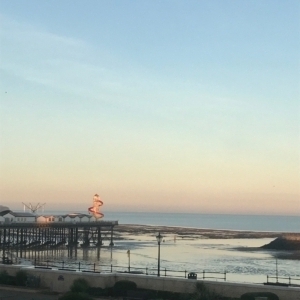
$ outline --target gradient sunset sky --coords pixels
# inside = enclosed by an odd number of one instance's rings
[[[93,194],[98,193],[104,202],[103,211],[144,211],[300,215],[300,145],[299,141],[300,117],[300,39],[300,2],[287,0],[217,1],[151,0],[147,1],[55,0],[50,1],[32,0],[0,0],[0,57],[0,120],[1,131],[0,174],[0,204],[18,210],[23,208],[21,202],[47,203],[47,210],[85,211],[92,203]]]

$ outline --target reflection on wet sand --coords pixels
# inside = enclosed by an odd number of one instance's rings
[[[84,248],[79,246],[67,248],[38,250],[24,250],[21,254],[14,251],[15,260],[21,257],[33,261],[44,261],[48,260],[62,262],[66,265],[78,264],[80,262],[81,266],[87,265],[91,270],[99,265],[106,266],[109,271],[109,266],[124,266],[125,270],[128,265],[128,258],[127,251],[130,250],[131,267],[146,269],[157,268],[157,242],[155,236],[159,230],[164,236],[161,246],[161,269],[201,273],[204,271],[226,272],[227,281],[252,282],[263,283],[268,275],[275,275],[275,257],[278,257],[278,268],[279,276],[299,276],[300,260],[281,259],[276,251],[259,249],[263,245],[269,243],[277,237],[279,233],[265,232],[246,232],[185,228],[129,225],[119,225],[115,231],[115,246],[111,247],[105,243],[101,248],[97,247]],[[104,267],[97,267],[99,271],[104,271]]]

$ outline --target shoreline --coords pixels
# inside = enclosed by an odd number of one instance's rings
[[[185,227],[177,226],[171,226],[132,224],[120,224],[114,228],[115,239],[123,239],[126,235],[130,234],[139,236],[140,235],[156,235],[159,231],[161,234],[174,235],[184,238],[195,238],[225,239],[252,238],[276,238],[280,236],[287,236],[285,235],[300,237],[300,233],[282,232],[261,231],[241,230],[214,229],[204,228]]]
[[[142,236],[154,237],[160,232],[165,237],[172,237],[184,240],[223,239],[256,239],[271,238],[275,241],[279,239],[299,240],[299,248],[300,246],[300,233],[280,232],[265,232],[240,230],[242,231],[234,230],[223,230],[185,227],[173,226],[140,225],[134,224],[119,224],[114,230],[114,239],[117,241],[121,241],[132,240],[132,236],[136,237],[137,239]],[[300,250],[296,249],[294,250],[282,248],[275,249],[273,248],[268,249],[268,243],[260,247],[251,247],[247,248],[239,247],[234,248],[239,251],[266,251],[271,252],[273,256],[279,259],[283,259],[300,260]]]

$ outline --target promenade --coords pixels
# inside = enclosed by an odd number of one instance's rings
[[[17,271],[22,269],[31,275],[40,278],[41,287],[57,293],[65,293],[69,290],[74,280],[80,278],[86,279],[90,286],[104,288],[113,286],[117,281],[127,280],[135,282],[138,288],[181,293],[193,293],[195,290],[197,282],[202,282],[211,290],[215,291],[216,293],[225,297],[240,298],[245,292],[271,292],[277,295],[280,300],[300,300],[300,288],[298,287],[277,286],[257,284],[245,284],[229,282],[222,282],[205,280],[185,279],[170,277],[161,277],[136,274],[114,273],[100,273],[72,272],[64,270],[38,269],[31,267],[0,265],[0,271],[5,270],[11,275],[15,275]],[[47,300],[56,299],[54,298],[37,298],[35,299]]]

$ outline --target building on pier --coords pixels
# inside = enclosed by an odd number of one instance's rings
[[[92,222],[93,220],[91,215],[84,214],[80,213],[70,213],[72,214],[54,215],[43,215],[37,216],[36,221],[39,223],[60,222],[58,223],[70,222],[74,223],[75,222]]]
[[[94,216],[86,214],[80,213],[59,214],[37,215],[27,212],[16,212],[9,210],[4,211],[6,212],[0,212],[0,223],[22,223],[26,222],[49,223],[57,222],[62,223],[69,223],[86,222],[90,222],[99,221]]]
[[[4,218],[4,223],[17,223],[36,222],[36,215],[32,214],[33,213],[21,212],[16,212],[10,211],[5,214],[1,216]]]

